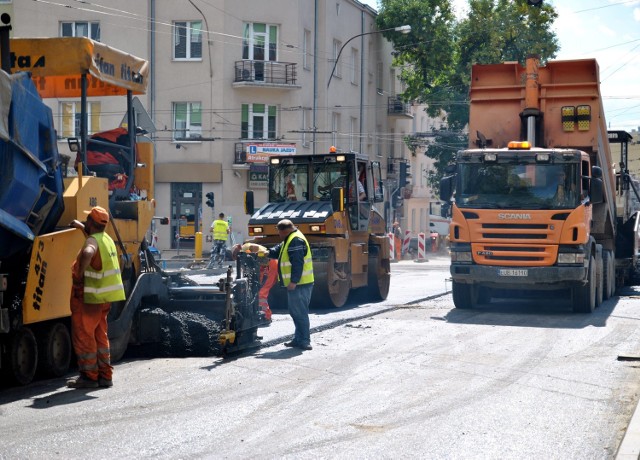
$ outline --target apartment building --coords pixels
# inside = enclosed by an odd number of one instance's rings
[[[86,36],[150,61],[149,91],[138,98],[153,120],[155,131],[148,133],[155,145],[155,159],[157,215],[171,217],[171,226],[157,226],[157,245],[162,249],[190,246],[190,240],[175,238],[197,230],[207,235],[214,216],[221,212],[232,218],[233,240],[244,240],[248,218],[244,213],[243,196],[246,189],[254,190],[258,207],[266,202],[265,162],[272,153],[306,154],[327,152],[332,145],[340,151],[362,152],[381,162],[384,171],[395,171],[389,164],[405,158],[413,162],[413,193],[405,202],[412,211],[391,208],[389,199],[383,210],[390,221],[401,218],[403,227],[420,232],[429,227],[422,209],[427,209],[431,194],[425,187],[422,159],[411,155],[402,139],[426,122],[421,108],[404,103],[396,96],[403,90],[392,66],[391,46],[375,28],[375,10],[355,0],[95,0],[88,4],[69,0],[47,1],[7,0],[0,3],[0,10],[12,13],[13,37]],[[89,112],[91,133],[115,128],[123,121],[124,100],[90,99]],[[68,152],[66,138],[75,136],[78,100],[48,100],[56,120],[60,152]],[[384,182],[389,198],[396,177],[391,173]],[[206,194],[214,192],[215,207],[206,206]]]

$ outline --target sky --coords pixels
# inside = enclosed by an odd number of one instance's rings
[[[598,62],[600,71],[601,89],[608,129],[638,130],[640,126],[640,0],[544,0],[555,7],[558,17],[553,27],[559,40],[560,50],[555,59],[574,59],[595,58]],[[452,0],[459,15],[466,10],[467,0]],[[360,1],[377,9],[377,0],[360,0]]]

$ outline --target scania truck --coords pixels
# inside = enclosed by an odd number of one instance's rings
[[[613,295],[616,287],[628,281],[635,268],[638,242],[637,208],[630,209],[632,185],[623,159],[613,158],[600,94],[598,65],[594,59],[551,61],[542,66],[537,56],[529,56],[524,67],[517,62],[473,66],[470,93],[469,149],[457,152],[455,164],[441,183],[441,200],[451,201],[450,250],[453,300],[457,308],[467,309],[490,301],[492,297],[543,290],[562,290],[570,294],[573,312],[590,313],[604,300]]]

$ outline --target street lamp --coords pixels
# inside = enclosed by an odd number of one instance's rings
[[[327,84],[328,89],[334,73],[341,54],[346,45],[351,41],[356,38],[366,35],[381,33],[389,31],[393,31],[400,32],[403,34],[407,34],[411,32],[411,25],[405,25],[396,27],[368,32],[355,35],[350,38],[343,44],[338,53],[333,66],[330,77]]]

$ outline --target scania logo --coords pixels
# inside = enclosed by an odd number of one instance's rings
[[[528,220],[532,219],[530,214],[522,213],[499,213],[498,216],[499,219],[509,219],[524,220]]]

